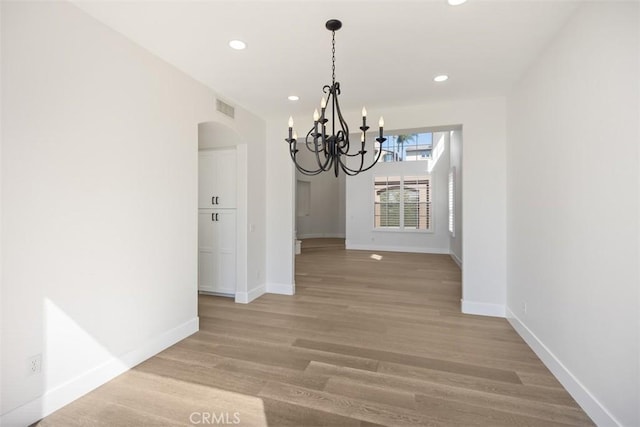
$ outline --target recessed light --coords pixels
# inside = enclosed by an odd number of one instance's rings
[[[447,75],[439,75],[435,77],[434,76],[434,81],[437,82],[443,82],[449,79]]]
[[[299,99],[299,97],[295,95],[292,95],[288,96],[288,98],[290,101],[298,101]]]
[[[460,5],[466,2],[468,0],[448,0],[448,4],[454,6]]]
[[[232,40],[229,42],[229,46],[234,49],[237,50],[242,50],[246,48],[246,43],[242,42],[244,41],[236,40]]]

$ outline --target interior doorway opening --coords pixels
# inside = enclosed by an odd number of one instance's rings
[[[334,246],[339,243],[344,247],[346,216],[346,182],[344,173],[337,177],[330,173],[323,173],[313,176],[307,176],[296,171],[295,200],[295,221],[296,253],[307,247],[318,247],[324,245]]]

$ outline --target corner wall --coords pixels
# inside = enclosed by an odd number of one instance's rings
[[[640,354],[639,195],[639,146],[640,88],[638,3],[596,2],[583,4],[550,46],[527,72],[508,98],[508,253],[508,306],[510,321],[595,422],[603,426],[640,426]]]
[[[450,145],[450,166],[452,171],[454,171],[454,235],[450,237],[450,253],[455,262],[462,268],[463,266],[462,250],[463,232],[463,220],[462,215],[463,197],[462,160],[462,152],[463,136],[460,130],[452,131]]]
[[[288,144],[284,141],[286,130],[286,117],[282,120],[271,119],[267,123],[267,146],[271,147],[266,152],[266,252],[266,265],[267,273],[266,288],[267,292],[291,295],[295,293],[294,264],[295,242],[295,170],[288,151]]]
[[[215,93],[66,2],[1,2],[2,34],[2,195],[2,292],[2,400],[0,425],[24,427],[197,330],[197,125],[201,122],[225,119],[215,111]],[[264,146],[264,122],[238,108],[234,125],[247,141]],[[28,376],[27,359],[42,354],[42,373]],[[253,177],[259,193],[264,176]],[[248,255],[264,253],[258,244]],[[265,222],[250,218],[263,231]],[[258,160],[249,158],[249,168]]]

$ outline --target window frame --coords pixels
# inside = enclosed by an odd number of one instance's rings
[[[434,200],[433,190],[435,186],[434,183],[434,174],[406,172],[398,174],[394,173],[382,174],[373,174],[371,182],[371,205],[373,209],[372,222],[372,232],[389,233],[406,233],[429,234],[434,234],[436,229],[435,224],[435,215],[433,210]],[[426,203],[428,207],[428,220],[429,228],[424,229],[410,228],[405,228],[404,192],[405,186],[405,177],[426,177],[428,183],[429,189],[428,193],[429,197]],[[377,178],[385,177],[388,181],[389,176],[400,176],[400,190],[399,227],[376,227],[376,202],[375,195]]]

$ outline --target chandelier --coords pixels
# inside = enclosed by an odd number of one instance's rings
[[[320,112],[316,109],[313,115],[313,125],[301,143],[315,158],[318,167],[314,169],[308,169],[300,165],[297,155],[299,154],[297,135],[293,128],[293,118],[289,117],[288,128],[288,138],[284,139],[289,143],[290,155],[298,171],[306,175],[316,175],[322,172],[333,170],[337,178],[341,169],[346,175],[353,176],[369,169],[375,165],[379,159],[382,151],[381,146],[386,139],[383,135],[384,120],[380,116],[379,125],[379,135],[375,140],[379,145],[373,162],[365,167],[365,144],[369,127],[367,123],[367,112],[365,108],[362,109],[362,121],[359,151],[350,152],[351,146],[349,128],[341,112],[338,99],[341,92],[340,83],[336,81],[335,72],[335,32],[343,26],[340,20],[332,19],[326,22],[326,28],[332,32],[332,84],[323,86],[323,92],[328,96],[321,99]],[[327,105],[331,105],[330,120],[327,116]],[[351,160],[347,163],[348,158],[357,158]],[[353,148],[358,149],[355,143]],[[330,126],[326,125],[330,122]],[[330,130],[330,134],[326,133]]]

